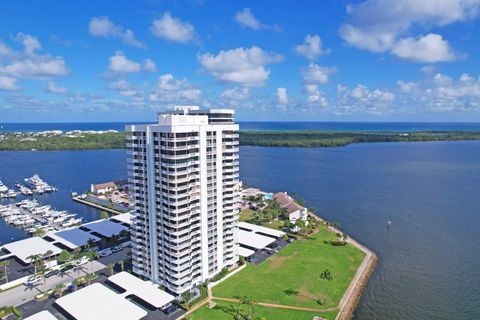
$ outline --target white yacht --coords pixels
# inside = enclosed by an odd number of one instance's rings
[[[8,187],[5,186],[1,180],[0,181],[0,193],[4,193],[8,191]]]

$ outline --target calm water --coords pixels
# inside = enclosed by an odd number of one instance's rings
[[[338,131],[391,131],[406,132],[436,130],[480,130],[480,123],[442,122],[240,122],[241,130],[315,130]],[[62,131],[77,130],[113,130],[124,131],[125,125],[133,123],[115,122],[93,122],[89,123],[0,123],[0,132],[33,131],[62,130]],[[152,120],[151,123],[156,121]]]
[[[91,221],[99,218],[100,211],[71,200],[70,195],[72,191],[83,192],[90,188],[90,184],[126,178],[126,163],[124,150],[97,150],[95,151],[63,151],[41,152],[17,151],[11,152],[0,151],[0,178],[8,187],[13,188],[16,182],[23,183],[23,179],[31,176],[36,173],[48,183],[58,187],[58,192],[35,196],[41,204],[48,204],[59,210],[67,210],[72,213],[76,213],[87,221]],[[27,237],[25,233],[8,225],[0,218],[0,244]],[[24,197],[17,197],[17,202]],[[3,200],[3,205],[10,200]]]
[[[366,290],[356,314],[356,319],[480,319],[480,236],[480,142],[458,142],[361,144],[329,149],[313,148],[309,149],[240,147],[241,177],[247,184],[271,191],[295,191],[304,198],[307,205],[315,207],[321,216],[331,221],[338,221],[346,232],[375,251],[381,257],[378,266]],[[125,154],[123,150],[103,151],[4,152],[0,152],[0,178],[10,185],[37,172],[47,181],[60,187],[60,192],[42,197],[40,201],[58,208],[75,212],[89,220],[98,217],[98,212],[70,201],[69,190],[83,191],[92,183],[125,177]],[[0,241],[8,241],[12,236],[18,238],[24,235],[0,223]],[[388,219],[394,224],[390,231],[385,228]]]

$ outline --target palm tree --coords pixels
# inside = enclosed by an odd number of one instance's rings
[[[100,214],[100,219],[109,219],[109,215],[106,211],[102,211]]]
[[[114,274],[114,264],[110,263],[107,265],[107,267],[109,271],[111,276]]]
[[[45,261],[49,261],[47,259],[51,257],[53,255],[53,251],[49,249],[50,250],[48,250],[42,255],[42,259]]]
[[[181,296],[182,296],[182,299],[185,304],[186,305],[188,306],[192,298],[192,294],[191,294],[190,290],[186,290],[188,291],[183,292]]]
[[[124,260],[119,260],[118,263],[119,264],[122,271],[124,271],[124,264],[125,264]]]
[[[95,251],[91,250],[87,252],[86,251],[86,256],[91,263],[91,274],[94,274],[93,268],[93,264],[94,260],[98,257],[98,253]]]
[[[247,318],[248,320],[252,320],[253,314],[253,307],[255,303],[255,301],[254,301],[250,298],[248,298],[246,302],[246,303],[248,306],[248,313]]]
[[[61,284],[58,284],[54,289],[55,294],[59,297],[62,297],[65,286],[62,282]]]
[[[42,237],[46,234],[45,230],[41,228],[37,228],[37,230],[36,228],[33,234],[34,237]]]
[[[4,269],[4,277],[6,280],[6,284],[8,281],[8,266],[10,265],[10,261],[9,260],[5,260],[0,262],[0,267],[3,267]]]
[[[328,282],[333,281],[333,277],[331,273],[328,269],[326,269],[320,274],[320,278],[322,281],[322,291],[320,299],[318,300],[319,304],[324,304],[325,302],[325,282]]]
[[[94,240],[95,239],[89,238],[87,241],[87,242],[85,246],[86,249],[90,249],[96,246],[96,244]]]
[[[37,265],[39,261],[40,261],[42,256],[39,254],[34,254],[29,256],[28,255],[27,260],[29,260],[31,264],[32,262],[34,265],[34,274],[38,273],[37,272]]]
[[[41,277],[42,277],[43,283],[43,291],[45,294],[46,290],[46,274],[48,273],[49,269],[45,267],[45,265],[44,264],[40,264],[38,268],[38,272],[35,274],[38,275]]]

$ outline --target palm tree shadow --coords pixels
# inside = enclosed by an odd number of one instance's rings
[[[236,309],[231,305],[227,307],[228,306],[220,306],[216,305],[218,306],[213,307],[213,309],[218,309],[227,314],[232,315],[230,316],[235,316],[236,312]]]
[[[317,301],[311,297],[308,296],[300,293],[301,292],[291,289],[287,289],[283,291],[285,292],[284,293],[289,296],[296,296],[313,301]]]

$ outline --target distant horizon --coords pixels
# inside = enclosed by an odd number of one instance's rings
[[[315,121],[293,120],[289,121],[281,120],[238,120],[235,122],[242,123],[427,123],[448,124],[452,123],[463,124],[480,124],[480,121],[397,121],[363,120],[346,120],[342,121],[338,120],[321,120]],[[84,123],[101,124],[110,123],[114,124],[123,123],[150,123],[156,120],[148,121],[130,121],[124,120],[126,121],[53,121],[49,122],[41,121],[35,122],[31,121],[19,122],[0,122],[0,125],[5,124],[71,124],[79,124]]]

